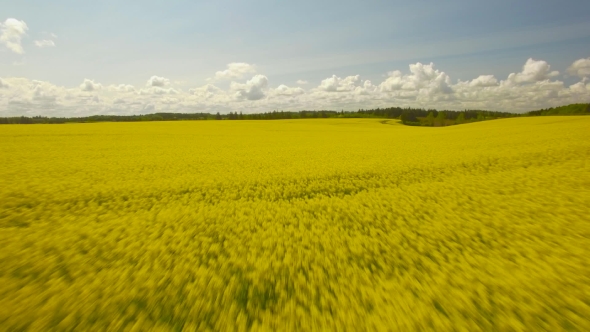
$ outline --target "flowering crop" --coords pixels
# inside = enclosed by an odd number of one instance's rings
[[[507,119],[441,128],[429,128],[384,124],[374,119],[330,119],[279,121],[214,121],[0,126],[0,330],[119,330],[123,331],[280,330],[459,331],[590,330],[590,117],[570,116]]]

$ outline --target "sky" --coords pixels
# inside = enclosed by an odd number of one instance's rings
[[[98,114],[144,114],[158,112],[239,112],[248,113],[278,110],[291,111],[321,109],[350,110],[397,106],[460,110],[471,109],[517,112],[590,101],[590,1],[528,1],[392,1],[261,1],[109,1],[89,2],[56,0],[52,1],[7,1],[0,10],[0,116],[84,116]]]

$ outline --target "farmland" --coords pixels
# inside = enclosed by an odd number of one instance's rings
[[[439,331],[538,330],[590,330],[590,116],[553,117],[549,116],[495,120],[442,128],[411,127],[392,122],[383,124],[376,119],[322,119],[259,121],[197,121],[44,125],[0,126],[0,330],[159,330],[164,331],[223,330],[435,330]]]

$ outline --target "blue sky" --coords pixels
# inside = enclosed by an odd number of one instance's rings
[[[11,18],[26,23],[27,29],[20,42],[24,51],[20,54],[0,43],[0,77],[11,85],[9,79],[39,80],[66,89],[77,88],[86,78],[106,88],[95,94],[105,102],[102,108],[95,107],[93,112],[117,112],[106,104],[116,96],[104,95],[108,85],[132,85],[138,90],[154,75],[168,79],[167,88],[173,88],[180,94],[211,83],[233,97],[240,90],[248,89],[247,83],[255,74],[264,76],[257,99],[244,97],[246,103],[236,104],[238,100],[218,98],[217,107],[222,110],[243,107],[257,109],[283,106],[312,108],[331,105],[316,101],[330,98],[312,99],[313,91],[333,75],[342,78],[359,75],[354,86],[363,86],[366,79],[376,86],[386,80],[389,72],[397,70],[410,75],[409,64],[429,64],[449,76],[451,84],[474,79],[481,75],[494,75],[498,81],[505,80],[510,73],[519,73],[529,58],[547,63],[560,74],[542,78],[563,82],[563,90],[583,80],[585,75],[567,75],[568,69],[576,60],[590,58],[590,2],[586,1],[416,1],[408,2],[386,1],[213,1],[109,1],[91,2],[69,1],[14,1],[1,5],[0,22]],[[297,100],[281,104],[278,99],[271,102],[272,90],[282,85],[293,88],[298,80],[308,81]],[[256,67],[242,77],[222,80],[208,80],[231,63],[245,63]],[[418,99],[415,104],[456,108],[464,104],[445,104],[443,98]],[[340,97],[333,106],[356,108],[364,100]],[[4,91],[4,114],[18,111],[8,105],[16,96]],[[54,47],[37,47],[34,41],[51,40]],[[379,95],[377,99],[396,105],[397,98]],[[151,97],[143,103],[158,108],[158,102]],[[557,101],[584,100],[587,94]],[[63,97],[56,94],[56,104]]]

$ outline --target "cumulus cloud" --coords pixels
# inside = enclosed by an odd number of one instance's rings
[[[385,81],[381,83],[380,87],[381,87],[382,91],[394,91],[399,90],[404,86],[405,82],[404,76],[401,71],[397,70],[388,73],[388,77]]]
[[[102,85],[100,83],[96,83],[92,80],[88,79],[84,79],[84,81],[80,86],[80,90],[89,92],[92,91],[100,90],[102,89]]]
[[[225,70],[216,72],[214,77],[208,79],[211,80],[236,79],[242,78],[246,75],[256,73],[256,69],[254,65],[249,64],[245,63],[230,63]]]
[[[222,92],[222,90],[216,86],[215,86],[211,84],[207,84],[199,88],[189,89],[189,93],[193,95],[201,97],[206,99],[209,98],[213,97],[213,96]]]
[[[532,83],[541,81],[546,80],[559,75],[559,71],[551,71],[550,66],[546,61],[536,60],[529,58],[523,67],[521,72],[517,73],[511,73],[508,78],[506,82],[515,83]]]
[[[340,92],[351,91],[355,89],[356,85],[360,80],[360,75],[350,76],[346,77],[343,79],[332,74],[332,77],[322,80],[317,89],[329,92]]]
[[[450,77],[445,73],[434,68],[434,63],[424,64],[423,63],[409,64],[410,74],[405,75],[399,70],[389,72],[389,77],[383,82],[379,86],[380,91],[393,94],[401,97],[416,96],[420,95],[424,97],[435,98],[436,95],[453,93]]]
[[[304,94],[305,92],[302,88],[298,87],[289,87],[285,85],[281,84],[275,90],[274,88],[274,92],[276,95],[287,96],[294,96]]]
[[[109,85],[108,88],[109,91],[118,92],[134,92],[136,91],[134,87],[135,86],[123,84],[118,84],[120,85]]]
[[[8,18],[4,23],[0,23],[0,43],[4,44],[7,48],[14,52],[18,54],[23,54],[24,52],[21,43],[22,37],[26,35],[26,31],[28,30],[27,24],[23,21],[18,20],[13,18]]]
[[[590,92],[590,84],[589,84],[585,82],[579,82],[575,84],[574,84],[569,87],[570,92],[574,94],[589,94]]]
[[[60,89],[56,86],[47,82],[33,80],[30,85],[32,94],[32,101],[36,101],[55,102],[60,94]]]
[[[161,99],[160,102],[161,103],[165,105],[171,105],[179,103],[180,99],[176,98],[169,97],[165,97]]]
[[[157,76],[153,76],[147,81],[146,86],[161,87],[162,87],[166,86],[170,84],[170,80],[166,78]]]
[[[307,85],[309,82],[305,80],[298,80],[297,79],[296,84],[301,85]]]
[[[498,80],[493,76],[495,75],[480,75],[480,76],[470,82],[469,85],[473,87],[486,87],[497,86],[498,84]]]
[[[582,78],[586,78],[590,77],[590,57],[588,58],[584,58],[576,60],[567,70],[568,74],[575,76],[581,77]]]
[[[252,79],[248,80],[245,84],[235,83],[237,82],[231,82],[230,87],[231,90],[234,91],[234,96],[238,99],[259,100],[265,97],[264,89],[268,86],[268,80],[266,76],[262,75],[255,75]]]
[[[55,47],[55,44],[53,40],[35,40],[34,43],[37,47],[41,48],[50,47]]]
[[[307,89],[297,86],[292,87],[282,84],[275,88],[270,88],[268,77],[258,74],[244,82],[231,81],[227,90],[211,84],[184,91],[171,88],[166,79],[155,76],[150,79],[147,87],[137,89],[128,84],[111,85],[104,87],[93,80],[85,79],[81,85],[68,88],[41,81],[10,77],[0,78],[0,116],[40,115],[53,116],[83,116],[95,114],[138,114],[158,111],[169,112],[228,112],[232,111],[263,112],[275,109],[291,110],[318,109],[350,110],[392,106],[446,109],[483,109],[519,112],[574,103],[587,103],[590,98],[590,83],[583,79],[579,82],[568,85],[556,79],[548,64],[539,60],[528,60],[521,70],[502,78],[491,75],[482,75],[453,84],[448,74],[434,67],[434,64],[412,63],[405,72],[393,70],[380,82],[367,81],[360,75],[341,77],[333,75],[322,80],[319,86]]]
[[[359,86],[355,87],[354,92],[357,95],[369,95],[373,93],[377,90],[378,87],[372,84],[373,83],[369,80],[365,80],[362,86]]]
[[[162,95],[173,94],[177,94],[180,92],[179,91],[172,88],[164,88],[157,86],[152,86],[152,87],[144,89],[139,90],[138,94],[143,95]]]

